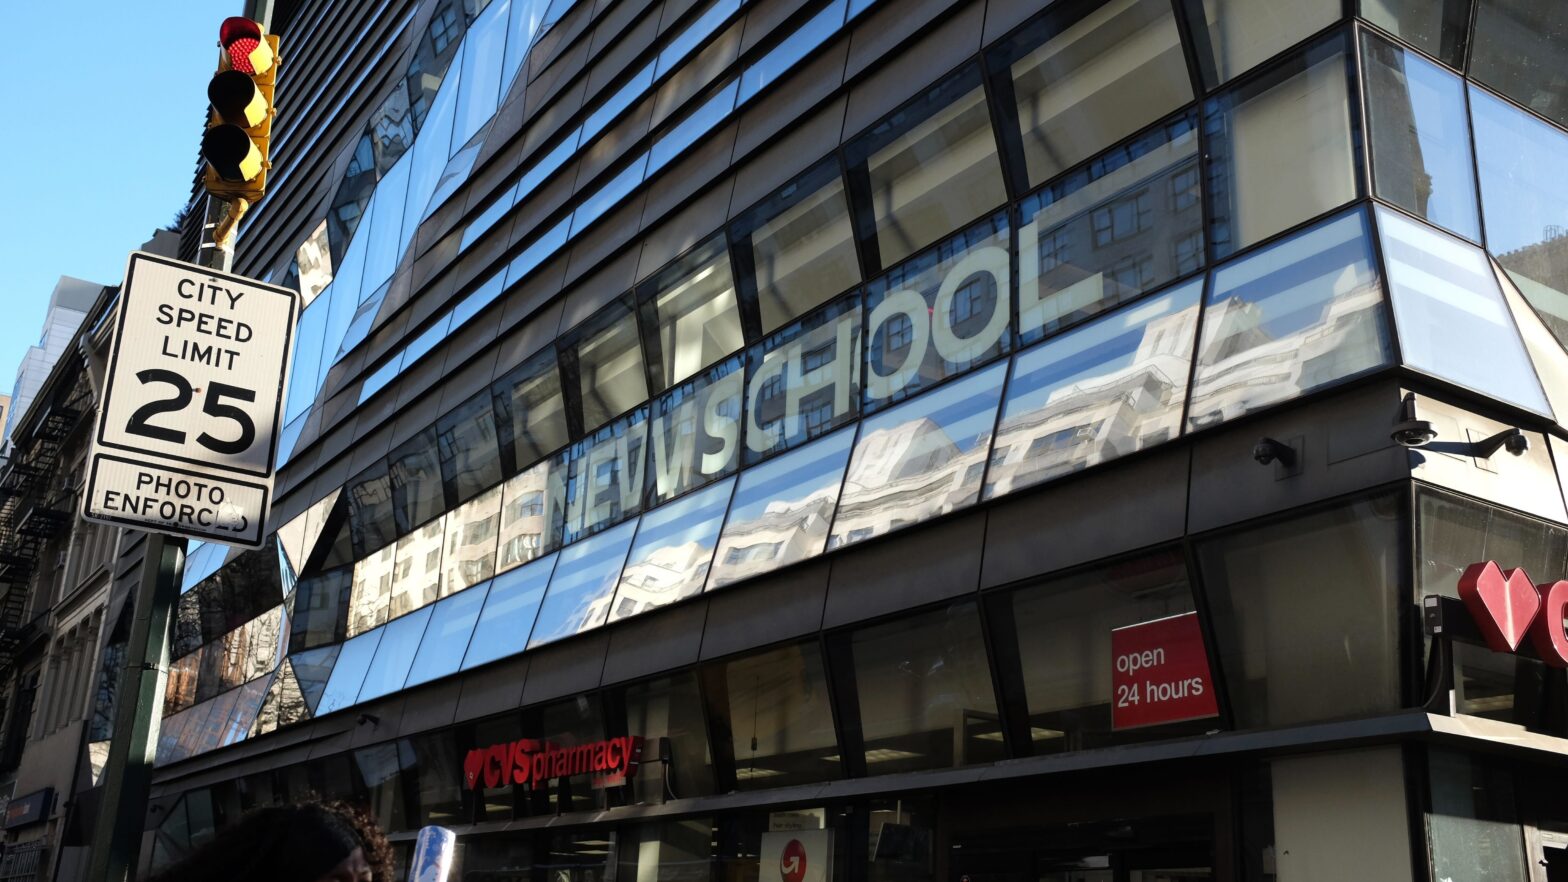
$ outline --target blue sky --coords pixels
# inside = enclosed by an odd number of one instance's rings
[[[0,305],[0,392],[8,392],[23,353],[37,341],[49,295],[61,274],[107,284],[119,282],[129,253],[172,219],[189,194],[206,104],[205,89],[217,61],[216,37],[221,18],[242,11],[241,0],[199,3],[192,0],[159,0],[153,4],[101,0],[0,0],[0,30],[7,43],[0,59],[0,213]]]

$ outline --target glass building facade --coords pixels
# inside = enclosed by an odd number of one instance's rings
[[[555,880],[1067,880],[1552,879],[1568,872],[1568,814],[1551,794],[1568,769],[1568,681],[1543,650],[1493,651],[1453,617],[1469,565],[1490,560],[1549,583],[1568,573],[1568,273],[1561,167],[1568,150],[1568,15],[1538,0],[1058,0],[1049,4],[883,0],[404,0],[374,78],[331,68],[331,3],[278,2],[274,26],[292,53],[270,187],[241,234],[238,268],[299,289],[304,300],[286,405],[273,537],[259,552],[203,545],[188,552],[158,742],[151,867],[171,862],[251,807],[319,795],[363,803],[404,849],[426,823],[459,831],[461,878]]]

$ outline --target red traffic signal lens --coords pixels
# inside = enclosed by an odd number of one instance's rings
[[[231,68],[249,75],[265,74],[270,68],[273,60],[271,51],[264,41],[262,28],[259,23],[242,17],[228,17],[220,26],[220,44],[227,54]]]

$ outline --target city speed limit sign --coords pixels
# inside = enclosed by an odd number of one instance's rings
[[[112,348],[88,464],[82,514],[86,519],[251,547],[259,547],[266,531],[281,418],[298,308],[295,291],[138,251],[131,254],[120,296]]]

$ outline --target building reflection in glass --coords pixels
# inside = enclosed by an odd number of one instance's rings
[[[701,592],[708,575],[721,528],[735,481],[729,479],[650,512],[642,518],[609,615],[611,622],[681,600]]]

